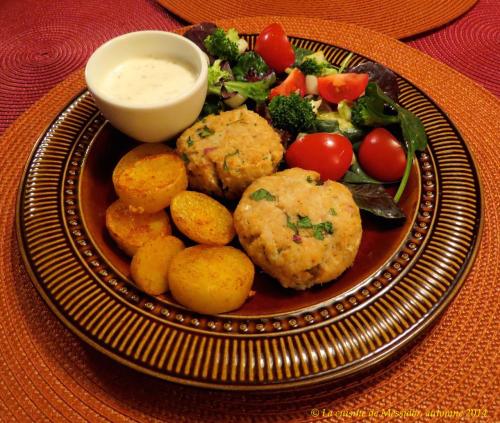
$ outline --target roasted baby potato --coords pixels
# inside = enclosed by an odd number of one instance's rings
[[[185,166],[183,161],[174,151],[163,145],[156,147],[146,144],[135,148],[125,155],[117,165],[113,173],[113,182],[115,190],[120,199],[129,205],[132,211],[140,212],[153,213],[168,207],[173,196],[187,188],[188,180]]]
[[[184,243],[178,238],[171,236],[159,237],[147,242],[138,248],[132,259],[131,266],[131,275],[137,286],[143,291],[151,295],[159,295],[169,290],[168,277],[168,270],[173,257],[185,248]]]
[[[174,150],[163,144],[159,143],[144,143],[134,148],[125,154],[119,161],[115,168],[114,167],[112,178],[114,184],[115,181],[124,170],[131,167],[139,160],[148,156],[162,154],[166,153],[170,153]]]
[[[138,213],[131,211],[128,205],[120,200],[118,200],[109,206],[106,212],[106,226],[111,236],[122,250],[130,256],[134,255],[138,248],[148,241],[157,237],[171,235],[171,227],[167,213],[162,210],[155,213]]]
[[[170,207],[171,216],[178,229],[190,239],[201,244],[214,245],[224,245],[230,242],[233,238],[235,233],[232,214],[221,204],[207,195],[192,191],[183,191],[175,196],[172,200]]]
[[[171,260],[168,276],[170,291],[175,299],[181,304],[199,313],[214,314],[227,312],[241,307],[249,295],[254,276],[254,266],[250,259],[241,251],[235,248],[227,246],[220,247],[214,246],[198,245],[183,250]]]

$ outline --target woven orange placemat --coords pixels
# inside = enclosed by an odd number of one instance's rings
[[[500,160],[496,148],[500,125],[498,117],[500,103],[492,95],[455,71],[419,52],[385,36],[352,25],[300,18],[259,17],[220,22],[223,27],[235,26],[243,32],[255,33],[271,21],[280,20],[289,34],[332,43],[355,51],[387,65],[407,78],[432,97],[456,124],[474,155],[481,178],[484,200],[484,231],[475,263],[462,289],[438,323],[403,359],[392,364],[385,373],[347,387],[311,387],[306,390],[281,393],[254,393],[220,392],[190,388],[157,380],[124,367],[94,351],[74,337],[51,313],[34,289],[24,269],[15,238],[14,222],[16,191],[25,161],[38,136],[67,102],[84,87],[82,72],[73,74],[27,111],[8,129],[0,140],[1,195],[0,232],[0,421],[151,421],[157,419],[174,422],[341,421],[336,412],[366,412],[365,418],[345,418],[349,421],[381,421],[380,413],[421,413],[421,421],[425,413],[461,412],[465,415],[468,409],[478,409],[492,421],[498,421],[498,369],[497,355],[500,345],[498,321],[500,316],[496,291],[500,273],[498,258],[500,254],[499,211]],[[379,413],[379,417],[368,417],[370,411]],[[444,421],[438,416],[434,421]]]
[[[256,0],[249,1],[203,0],[156,0],[163,6],[176,15],[187,21],[192,23],[244,16],[256,16],[264,14],[282,16],[302,16],[329,19],[340,22],[348,22],[374,30],[396,38],[406,38],[436,28],[449,22],[466,12],[475,4],[477,0],[363,0],[317,0],[313,1],[293,0],[276,1]]]

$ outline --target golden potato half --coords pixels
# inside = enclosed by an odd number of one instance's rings
[[[224,245],[230,242],[233,238],[235,234],[232,215],[230,211],[220,203],[207,195],[192,191],[184,191],[173,197],[170,207],[171,216],[175,224],[180,231],[192,240],[201,244],[214,245]]]
[[[132,211],[154,213],[169,206],[173,196],[187,188],[188,180],[185,165],[181,158],[172,150],[161,144],[156,147],[152,147],[158,144],[146,144],[135,148],[125,155],[117,165],[113,173],[113,182],[115,190],[121,200],[131,206]]]
[[[171,153],[174,151],[166,145],[159,143],[144,143],[134,148],[128,152],[120,159],[118,163],[114,169],[112,178],[114,184],[118,177],[124,170],[133,166],[135,162],[139,160],[148,156],[162,154],[167,153]]]
[[[136,213],[130,210],[129,206],[121,200],[118,200],[109,206],[106,212],[106,226],[111,236],[122,250],[130,256],[134,255],[138,248],[147,242],[155,238],[171,234],[171,227],[167,213],[162,210],[155,213]]]
[[[168,275],[168,270],[173,257],[185,248],[184,243],[178,238],[171,236],[164,236],[149,241],[139,247],[132,259],[131,266],[131,275],[137,286],[143,291],[151,295],[159,295],[169,290]]]
[[[181,304],[199,313],[212,314],[222,313],[234,310],[242,306],[250,292],[254,276],[254,266],[250,259],[241,251],[235,248],[227,246],[221,247],[200,245],[184,249],[171,260],[168,276],[170,291],[175,299]]]

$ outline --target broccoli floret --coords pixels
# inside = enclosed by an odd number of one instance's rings
[[[350,120],[345,118],[340,111],[336,112],[330,112],[319,114],[311,131],[316,132],[328,132],[339,133],[347,137],[352,142],[356,142],[361,140],[365,134],[365,130],[355,127]]]
[[[283,96],[279,95],[273,98],[269,104],[269,110],[273,126],[279,129],[288,130],[295,133],[302,132],[306,132],[313,127],[316,117],[310,102],[299,95],[300,94],[293,93],[287,96]]]
[[[310,75],[323,76],[328,75],[333,73],[337,73],[337,69],[324,57],[324,53],[322,51],[318,51],[318,52],[305,56],[302,61],[298,66],[301,71],[306,75]]]
[[[323,70],[323,66],[317,63],[316,61],[308,59],[298,66],[302,73],[306,75],[313,75],[317,76],[321,75]]]
[[[276,78],[274,72],[266,78],[256,82],[234,81],[228,81],[224,83],[224,87],[226,88],[228,92],[235,92],[246,98],[249,98],[258,102],[264,101],[267,99],[271,85],[275,82]]]
[[[356,126],[383,126],[393,124],[399,122],[399,118],[397,115],[385,113],[384,107],[384,103],[379,101],[379,99],[366,95],[359,98],[354,104],[351,110],[351,122]]]
[[[209,54],[219,59],[233,61],[237,59],[240,53],[238,47],[239,37],[237,31],[233,29],[229,29],[226,33],[222,28],[217,28],[213,34],[205,38],[204,44]]]
[[[233,68],[233,73],[236,80],[243,81],[248,80],[253,81],[262,79],[269,71],[269,68],[260,55],[252,51],[243,54],[239,57],[236,64]]]
[[[229,40],[237,44],[240,38],[238,33],[236,29],[235,28],[231,28],[227,30],[226,35]]]
[[[386,98],[380,90],[380,93],[376,83],[370,82],[367,87],[364,95],[356,100],[351,110],[351,122],[356,126],[384,126],[401,122],[396,110],[396,113],[387,113],[386,104]],[[392,104],[387,103],[387,104],[392,106]]]
[[[201,111],[199,118],[202,118],[208,115],[213,114],[219,114],[220,112],[225,110],[225,106],[221,98],[217,96],[209,95],[206,99]]]
[[[221,95],[221,88],[224,81],[231,80],[233,76],[230,71],[222,68],[221,65],[222,60],[218,59],[208,68],[208,93],[211,94]]]
[[[293,65],[295,67],[297,67],[303,61],[305,57],[310,55],[313,54],[313,51],[305,48],[298,47],[294,45],[292,45],[292,47],[294,51],[295,57],[295,61]]]

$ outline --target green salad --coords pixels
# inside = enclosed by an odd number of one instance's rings
[[[342,62],[337,67],[329,61],[324,51],[313,51],[293,45],[279,23],[270,24],[256,37],[254,50],[249,50],[249,43],[233,28],[225,30],[210,23],[202,23],[193,27],[184,34],[205,51],[210,60],[208,75],[208,94],[199,118],[244,106],[258,113],[265,118],[280,135],[286,149],[285,158],[287,167],[297,167],[318,172],[323,181],[328,179],[342,182],[350,189],[359,208],[377,216],[395,221],[403,221],[405,216],[399,204],[408,182],[416,152],[425,150],[427,143],[425,130],[419,118],[398,103],[398,83],[396,75],[392,71],[377,63],[359,59],[354,60],[352,54],[345,54]],[[329,231],[319,223],[309,223],[319,236]],[[259,199],[268,200],[268,193],[258,192]],[[292,226],[306,223],[290,222]]]

